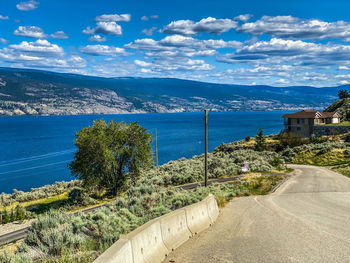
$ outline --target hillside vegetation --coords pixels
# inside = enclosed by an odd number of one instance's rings
[[[350,134],[308,139],[285,134],[264,136],[260,130],[259,136],[252,138],[248,137],[244,140],[221,145],[209,154],[209,178],[217,178],[237,175],[241,174],[241,168],[245,162],[249,162],[249,173],[241,176],[240,180],[230,184],[216,184],[206,188],[200,187],[194,190],[183,190],[174,186],[203,180],[203,155],[171,162],[142,173],[140,178],[135,182],[129,181],[124,191],[120,193],[114,201],[106,203],[104,207],[93,213],[76,215],[63,213],[64,209],[58,210],[54,208],[34,222],[24,242],[19,245],[15,254],[4,253],[0,257],[0,262],[29,262],[33,260],[40,262],[91,262],[100,254],[123,235],[131,231],[149,220],[174,210],[201,200],[206,197],[208,193],[213,193],[221,206],[234,197],[255,194],[265,194],[284,177],[273,175],[265,172],[281,173],[286,172],[286,163],[309,164],[329,166],[345,175],[350,176],[350,143],[346,142],[349,138]],[[72,189],[62,189],[56,193],[67,192],[70,204],[78,204],[87,198],[96,198],[83,191],[79,186],[79,181],[73,181],[76,186]],[[19,193],[10,195],[3,194],[1,199],[8,205],[19,201],[16,199],[27,200],[34,194]],[[51,189],[49,193],[55,193],[50,186],[42,189]],[[37,195],[42,196],[36,188]],[[56,185],[62,187],[62,183]]]
[[[65,115],[88,114],[107,114],[153,112],[190,112],[201,111],[206,108],[216,111],[282,110],[289,110],[305,108],[313,108],[320,109],[325,107],[333,101],[339,88],[322,88],[320,93],[320,88],[306,87],[289,87],[249,86],[217,84],[166,78],[105,78],[23,69],[0,68],[0,115]]]
[[[338,112],[341,116],[341,118],[342,122],[346,121],[350,121],[350,95],[348,91],[346,90],[341,89],[340,91],[339,89],[338,95],[339,99],[334,101],[334,102],[324,110],[327,112]]]
[[[246,159],[251,162],[248,175],[243,176],[232,184],[216,184],[206,188],[200,187],[194,190],[185,190],[174,187],[185,183],[203,181],[204,159],[203,155],[171,162],[144,172],[136,182],[129,181],[124,191],[120,193],[114,201],[106,203],[104,207],[93,213],[76,215],[63,213],[63,209],[57,211],[53,210],[41,216],[32,225],[24,242],[19,245],[15,254],[3,253],[0,257],[0,262],[29,262],[33,260],[39,262],[92,262],[95,258],[122,236],[151,219],[187,205],[200,201],[210,193],[215,195],[220,206],[224,205],[228,200],[234,197],[255,194],[266,194],[284,177],[280,176],[272,176],[264,173],[275,171],[283,172],[285,165],[279,154],[272,152],[261,152],[246,148],[241,142],[229,145],[222,145],[209,154],[209,172],[210,178],[215,178],[238,175],[241,167]],[[2,200],[9,204],[23,200],[27,200],[35,195],[22,193],[18,195],[2,195]],[[71,201],[81,198],[76,194],[70,194],[78,188],[68,189],[68,182],[66,190]],[[37,196],[42,196],[36,188]],[[41,189],[51,189],[54,187],[45,187]],[[56,184],[56,187],[62,187],[62,184]],[[73,185],[79,185],[78,181]],[[62,189],[56,192],[62,192]]]

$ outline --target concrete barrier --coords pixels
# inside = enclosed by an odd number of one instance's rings
[[[132,249],[130,240],[124,239],[120,239],[116,242],[109,248],[99,257],[93,262],[95,263],[131,263],[135,262],[133,260]]]
[[[207,198],[200,202],[175,211],[163,216],[148,222],[130,233],[124,238],[117,241],[98,258],[93,263],[161,263],[171,251],[175,249],[188,240],[191,236],[200,232],[206,229],[216,220],[219,213],[218,207],[214,196],[210,195]]]
[[[216,220],[219,214],[219,210],[218,207],[216,200],[214,196],[210,194],[206,199],[207,203],[208,210],[208,214],[210,218],[212,223],[214,223]]]
[[[180,209],[168,214],[163,216],[159,218],[160,223],[162,232],[162,236],[164,243],[168,249],[170,251],[174,250],[188,240],[192,235],[187,225],[186,213],[184,209]]]
[[[133,257],[133,263],[151,263],[162,262],[165,258],[169,252],[163,241],[161,229],[159,220],[155,219],[145,224],[128,234],[127,237],[131,242]]]
[[[207,199],[204,200],[198,203],[185,207],[186,216],[188,227],[193,235],[197,234],[202,231],[208,228],[211,224],[212,223],[208,213],[207,200]]]

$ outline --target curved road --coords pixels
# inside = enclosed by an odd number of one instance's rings
[[[295,165],[290,166],[296,170],[294,175],[277,189],[275,193],[265,196],[246,197],[234,199],[223,209],[216,223],[209,229],[191,239],[179,248],[170,254],[164,262],[195,263],[264,262],[346,262],[350,262],[350,179],[325,168],[308,166]]]

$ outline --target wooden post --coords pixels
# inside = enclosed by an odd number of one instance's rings
[[[208,110],[205,110],[205,187],[207,187],[208,175],[208,137],[207,124],[207,120]]]
[[[157,129],[155,129],[155,141],[156,155],[156,166],[158,166],[158,155],[157,140]]]

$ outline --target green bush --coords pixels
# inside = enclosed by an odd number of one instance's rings
[[[88,192],[84,189],[80,187],[75,187],[69,192],[68,197],[68,201],[72,204],[76,206],[85,206],[93,204],[97,203],[96,202],[96,200],[95,200],[89,196]]]
[[[25,192],[14,189],[12,194],[8,194],[4,193],[0,194],[0,206],[8,206],[16,202],[20,202],[31,201],[49,197],[52,196],[61,194],[68,191],[72,188],[77,186],[81,186],[81,182],[77,180],[74,180],[69,182],[57,182],[51,185],[46,185],[42,187],[38,188],[32,188],[30,192]]]

